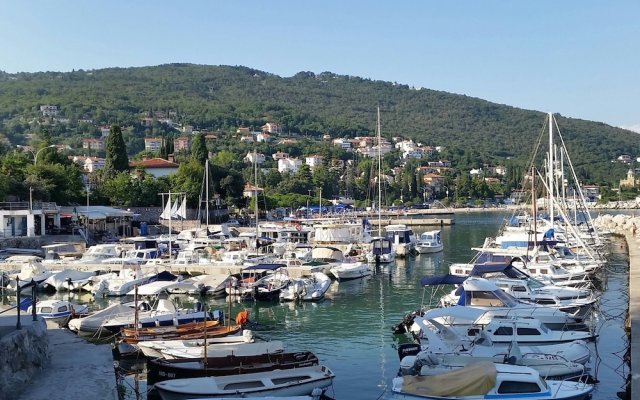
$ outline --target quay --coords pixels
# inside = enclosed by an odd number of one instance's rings
[[[118,400],[112,352],[110,344],[93,344],[65,329],[60,328],[55,324],[48,324],[40,317],[34,322],[31,313],[21,313],[20,323],[22,329],[16,330],[17,316],[15,309],[6,311],[0,306],[0,323],[0,400],[15,400],[22,399],[35,400],[70,399]]]

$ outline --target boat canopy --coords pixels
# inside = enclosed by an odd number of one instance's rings
[[[424,277],[420,278],[420,286],[430,286],[450,284],[458,285],[463,283],[466,279],[466,277],[462,277],[457,275],[446,274],[448,275]]]
[[[497,373],[496,366],[490,362],[477,362],[450,372],[432,376],[417,376],[407,375],[403,376],[402,392],[408,394],[412,394],[420,396],[428,396],[442,398],[457,398],[469,396],[479,396],[487,394],[496,385]]]
[[[485,274],[501,272],[506,276],[510,278],[523,279],[530,276],[514,267],[510,264],[492,263],[488,263],[484,264],[475,264],[468,276],[482,277]]]
[[[249,266],[243,269],[243,271],[274,271],[278,269],[286,267],[287,266],[285,264],[277,263],[274,264],[260,264]]]

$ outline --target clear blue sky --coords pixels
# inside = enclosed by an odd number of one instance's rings
[[[146,66],[177,62],[216,65],[243,65],[287,77],[300,71],[329,72],[395,82],[471,96],[509,105],[640,129],[640,0],[595,1],[591,0],[547,0],[383,1],[366,0],[283,1],[275,0],[183,1],[149,0],[64,1],[0,0],[0,69],[9,72],[64,71],[110,67]]]

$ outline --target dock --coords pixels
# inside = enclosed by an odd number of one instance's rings
[[[3,329],[3,341],[25,345],[24,352],[32,353],[35,348],[40,348],[46,353],[42,359],[31,355],[26,363],[20,361],[21,349],[16,349],[11,357],[7,357],[7,363],[15,362],[19,366],[30,364],[39,371],[30,373],[31,378],[23,376],[20,370],[16,370],[12,377],[0,383],[0,399],[20,399],[39,400],[64,399],[118,400],[111,344],[93,344],[65,329],[62,329],[55,324],[46,324],[41,318],[34,322],[31,314],[21,313],[22,330],[15,330],[17,316],[15,309],[1,314],[0,325]],[[2,387],[2,383],[12,382],[11,387]],[[47,330],[44,335],[39,333],[43,330]]]

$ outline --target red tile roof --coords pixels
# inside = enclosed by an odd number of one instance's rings
[[[179,166],[177,163],[165,160],[161,158],[154,158],[138,161],[129,162],[131,167],[142,167],[146,169],[155,168],[178,168]]]

